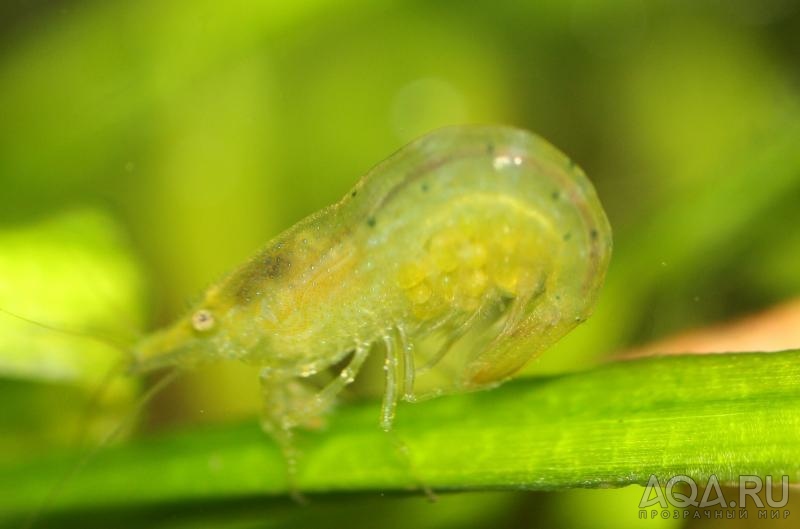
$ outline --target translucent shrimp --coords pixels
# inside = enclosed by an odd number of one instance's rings
[[[481,389],[499,384],[589,316],[603,282],[611,252],[611,228],[590,182],[579,168],[550,144],[526,131],[500,126],[466,126],[440,129],[409,144],[367,173],[343,199],[290,227],[239,268],[209,289],[188,316],[144,339],[135,348],[134,374],[170,365],[187,366],[213,361],[236,360],[260,366],[264,405],[263,427],[287,448],[293,427],[316,424],[337,396],[355,378],[371,351],[385,352],[385,392],[379,424],[390,430],[398,399],[413,400],[435,395]],[[309,383],[313,375],[334,366],[344,366],[322,389]]]

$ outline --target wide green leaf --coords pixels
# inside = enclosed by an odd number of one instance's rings
[[[578,487],[604,487],[646,483],[652,474],[663,480],[682,473],[703,482],[715,475],[721,483],[736,483],[739,475],[786,475],[795,483],[800,477],[800,350],[780,353],[725,354],[660,357],[610,363],[583,372],[553,377],[521,379],[490,391],[445,397],[400,407],[394,433],[387,434],[378,429],[378,403],[368,402],[343,405],[331,415],[329,425],[320,431],[300,433],[297,443],[302,452],[297,480],[300,491],[312,497],[337,493],[415,491],[421,482],[437,491],[487,489],[551,490]],[[143,439],[101,451],[59,490],[46,512],[67,519],[119,521],[122,512],[151,512],[169,507],[172,517],[209,507],[235,518],[242,501],[268,511],[288,493],[284,462],[277,446],[260,432],[255,419],[246,423],[194,429]],[[2,510],[11,519],[36,511],[48,492],[80,456],[69,453],[2,468],[0,487]]]

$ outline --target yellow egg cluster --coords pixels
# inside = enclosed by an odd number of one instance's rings
[[[472,311],[477,310],[489,289],[496,289],[509,296],[515,296],[525,264],[520,255],[533,256],[532,240],[524,235],[524,231],[514,229],[509,225],[460,223],[442,230],[431,237],[425,245],[426,251],[421,258],[401,265],[398,273],[397,282],[411,304],[413,316],[421,320],[439,317],[448,310]]]

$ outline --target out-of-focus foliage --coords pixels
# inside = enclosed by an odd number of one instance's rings
[[[0,306],[3,310],[0,320],[0,373],[5,377],[41,379],[82,383],[98,382],[113,365],[116,354],[126,347],[124,341],[104,343],[103,335],[119,335],[141,327],[143,283],[134,256],[111,220],[90,212],[71,212],[31,226],[11,226],[0,231],[0,278]]]
[[[410,139],[437,126],[466,122],[510,123],[542,134],[579,163],[594,181],[615,230],[615,257],[595,316],[527,369],[527,373],[571,371],[602,360],[616,351],[679,331],[743,314],[800,294],[800,105],[800,6],[791,0],[673,1],[612,0],[456,2],[452,0],[396,2],[311,0],[263,2],[119,2],[34,0],[0,5],[0,307],[52,326],[125,339],[174,318],[198,292],[294,221],[339,198],[362,172]],[[0,397],[11,424],[0,445],[8,458],[68,441],[96,377],[117,359],[117,353],[95,341],[54,333],[0,313]],[[260,403],[252,370],[225,365],[184,377],[150,412],[157,421],[202,421],[256,414]],[[518,519],[574,524],[584,495],[569,503],[569,517],[527,506],[525,497],[513,499]],[[358,382],[368,394],[381,384],[379,366]],[[410,521],[428,516],[424,506],[403,511]]]
[[[5,434],[0,439],[0,460],[11,460],[23,453],[31,453],[53,444],[74,442],[80,431],[91,439],[101,437],[118,421],[121,412],[135,395],[135,380],[119,376],[98,398],[99,412],[89,420],[85,414],[86,400],[112,370],[121,371],[126,343],[122,338],[142,325],[143,283],[137,260],[112,218],[89,211],[68,211],[32,225],[9,225],[0,229],[0,392],[3,400]]]

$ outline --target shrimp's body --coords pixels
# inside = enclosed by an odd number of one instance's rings
[[[380,423],[389,429],[397,400],[483,388],[500,383],[588,316],[602,284],[611,252],[611,227],[590,183],[581,170],[547,142],[527,132],[510,128],[469,126],[442,129],[411,143],[368,172],[341,201],[303,220],[279,235],[253,258],[209,290],[190,316],[147,338],[136,347],[136,372],[168,365],[187,365],[214,360],[239,360],[262,367],[266,429],[281,438],[296,425],[314,423],[356,374],[367,356],[379,346],[386,355],[386,391]],[[344,362],[347,366],[320,390],[305,383],[311,375]]]

